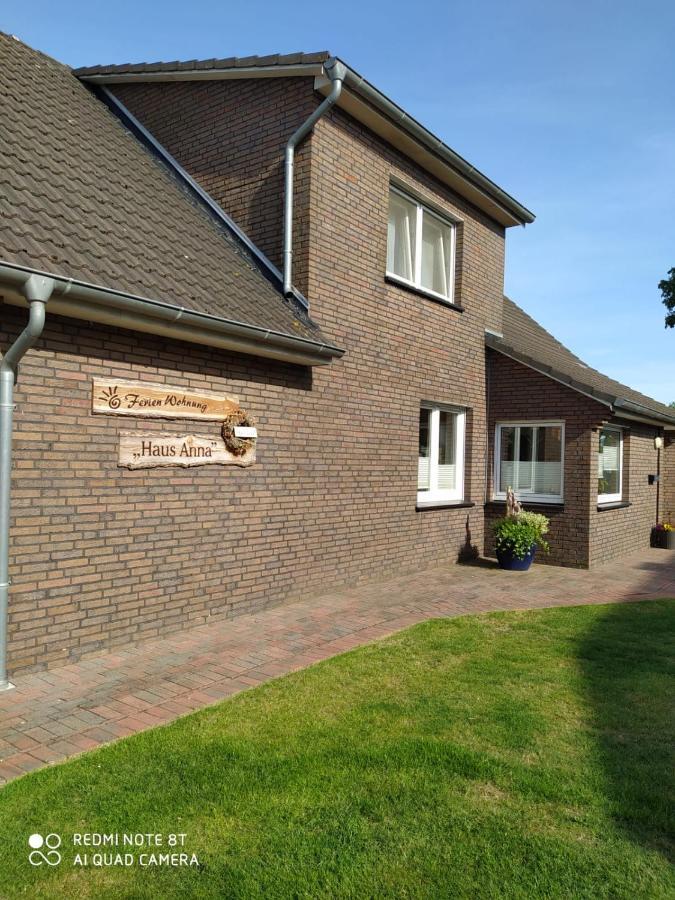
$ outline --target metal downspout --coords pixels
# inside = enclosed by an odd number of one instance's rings
[[[285,152],[283,246],[283,292],[286,297],[293,295],[292,276],[293,238],[293,190],[295,149],[311,130],[316,123],[337,101],[341,93],[347,70],[343,63],[332,57],[324,63],[324,72],[333,84],[330,93],[300,127],[294,133],[287,142]]]
[[[24,355],[35,343],[42,333],[45,320],[45,305],[54,290],[54,280],[45,276],[30,275],[22,287],[22,291],[29,302],[29,319],[28,324],[0,360],[0,691],[7,691],[14,687],[7,679],[7,630],[9,579],[9,544],[12,453],[12,437],[14,402],[14,387],[18,373],[18,364]]]

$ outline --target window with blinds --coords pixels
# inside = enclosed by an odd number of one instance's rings
[[[420,408],[419,429],[418,475],[418,503],[452,501],[463,501],[465,411],[448,407],[425,405]]]
[[[605,428],[600,431],[598,450],[598,503],[620,502],[622,498],[623,438],[622,430],[617,428]]]
[[[537,502],[563,502],[564,423],[534,423],[512,424],[498,424],[496,431],[495,464],[495,486],[494,495],[496,499],[504,499],[509,486],[513,489],[519,499]]]

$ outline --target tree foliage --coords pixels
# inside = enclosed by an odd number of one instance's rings
[[[662,296],[662,301],[668,311],[665,318],[665,327],[675,328],[675,268],[671,268],[668,273],[668,277],[660,281],[658,286]]]

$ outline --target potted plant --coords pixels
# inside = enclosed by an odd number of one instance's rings
[[[650,545],[655,548],[666,549],[675,549],[675,526],[669,523],[658,523],[652,528]]]
[[[549,528],[549,520],[543,515],[532,512],[523,511],[510,486],[507,492],[507,515],[494,523],[493,529],[495,537],[496,553],[500,568],[510,570],[528,570],[532,562],[537,548],[541,548],[544,552],[548,552],[549,547],[544,537]]]

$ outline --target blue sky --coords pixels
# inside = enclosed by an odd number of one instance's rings
[[[155,0],[104,4],[5,0],[0,28],[71,65],[328,49],[341,57],[537,214],[534,225],[507,231],[506,289],[510,296],[592,366],[663,401],[675,401],[675,330],[665,330],[657,283],[675,263],[675,53],[675,5],[670,0],[537,2],[392,2],[282,3]]]

